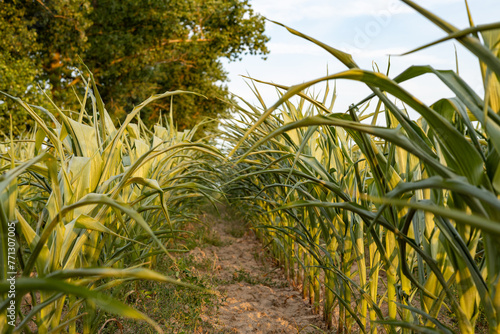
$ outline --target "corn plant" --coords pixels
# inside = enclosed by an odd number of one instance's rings
[[[172,117],[163,119],[151,130],[146,128],[140,120],[140,110],[155,100],[177,96],[185,92],[168,92],[153,96],[134,108],[120,127],[115,127],[104,106],[91,74],[88,81],[84,79],[86,90],[79,112],[66,112],[54,105],[52,111],[30,105],[12,96],[36,121],[36,129],[19,139],[10,138],[1,144],[0,206],[2,269],[0,276],[0,332],[77,333],[95,333],[101,324],[104,311],[149,322],[158,332],[162,332],[161,327],[146,315],[120,301],[124,293],[120,289],[124,282],[146,279],[194,287],[151,270],[159,255],[182,250],[177,241],[183,222],[194,220],[191,209],[202,199],[212,200],[212,195],[217,191],[217,171],[212,166],[222,157],[215,147],[192,140],[197,128],[179,133],[174,126]],[[16,296],[8,295],[10,274],[6,267],[8,248],[7,237],[10,226],[15,226],[17,275],[15,282]],[[15,300],[15,326],[9,325],[6,310]],[[31,300],[31,307],[28,311],[21,309],[21,303]]]
[[[481,97],[454,71],[437,70],[429,66],[412,66],[393,78],[379,72],[361,69],[350,55],[286,26],[288,31],[321,47],[345,65],[348,70],[289,87],[273,84],[281,93],[279,101],[267,107],[256,90],[262,107],[239,107],[242,122],[228,123],[228,141],[233,143],[231,155],[238,169],[226,186],[233,199],[251,201],[269,215],[257,225],[260,237],[270,244],[271,251],[300,281],[304,294],[318,311],[321,298],[324,317],[329,326],[337,326],[339,332],[358,331],[375,333],[381,331],[453,333],[452,323],[439,320],[449,309],[461,333],[474,333],[478,316],[483,312],[490,333],[500,333],[500,199],[500,114],[500,23],[475,26],[470,18],[471,28],[460,30],[409,0],[403,1],[446,32],[447,37],[411,52],[454,38],[477,57],[484,81],[485,97]],[[333,101],[326,92],[323,99],[306,94],[305,90],[316,84],[340,79],[356,81],[369,87],[373,93],[345,111],[335,110]],[[400,84],[424,74],[433,74],[455,94],[453,98],[443,98],[428,106],[404,89]],[[406,106],[419,113],[419,119],[410,119]],[[400,108],[393,100],[398,99],[406,107]],[[385,125],[377,125],[382,117]],[[294,96],[299,102],[290,102]]]

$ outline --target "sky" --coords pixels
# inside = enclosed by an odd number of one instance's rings
[[[455,46],[457,51],[459,74],[478,92],[482,95],[482,83],[477,60],[456,41],[451,41],[405,56],[397,55],[446,36],[444,32],[405,4],[397,0],[249,0],[253,10],[270,20],[277,21],[340,50],[350,53],[361,68],[371,70],[376,66],[381,72],[386,73],[390,54],[390,78],[395,76],[412,65],[431,65],[437,69],[456,69]],[[229,73],[229,90],[253,104],[259,103],[241,75],[246,75],[261,80],[289,86],[346,70],[345,66],[321,48],[290,33],[284,28],[271,22],[266,22],[266,33],[271,39],[268,45],[270,53],[265,60],[258,56],[244,56],[242,61],[224,64]],[[465,28],[469,26],[464,0],[416,0],[415,2],[459,28]],[[430,104],[444,97],[454,96],[440,81],[430,74],[407,82],[403,86],[422,101]],[[337,97],[333,112],[344,112],[349,105],[358,102],[372,92],[362,84],[339,79],[336,83]],[[500,21],[500,0],[468,0],[475,25]],[[277,100],[276,89],[258,83],[257,88],[268,106]],[[315,94],[323,91],[324,83],[314,87]]]

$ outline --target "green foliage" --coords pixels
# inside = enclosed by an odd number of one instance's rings
[[[352,332],[354,327],[361,332],[414,333],[452,333],[454,329],[471,334],[488,327],[489,334],[500,332],[500,200],[499,175],[500,129],[499,80],[500,76],[499,23],[473,27],[461,31],[409,0],[402,0],[437,25],[476,55],[483,74],[485,95],[482,99],[456,72],[436,70],[430,66],[412,66],[393,78],[378,72],[359,68],[351,56],[288,27],[290,32],[323,48],[349,69],[289,87],[273,84],[280,92],[280,99],[271,106],[241,111],[241,121],[228,122],[228,141],[233,143],[233,178],[226,182],[226,189],[235,204],[245,200],[260,209],[261,217],[256,223],[257,232],[291,278],[303,286],[303,294],[319,313],[321,300],[326,323],[331,327],[336,317],[338,333]],[[318,83],[338,79],[350,80],[367,86],[374,93],[345,110],[337,110],[327,88],[323,98],[309,96],[305,90]],[[433,74],[456,95],[427,105],[404,89],[401,84],[424,74]],[[409,119],[407,107],[421,114],[418,120]],[[403,103],[402,109],[393,102],[394,97]],[[369,112],[369,104],[376,107]],[[451,312],[453,319],[445,319]]]
[[[268,37],[264,35],[264,19],[253,12],[247,0],[213,1],[190,0],[160,1],[142,0],[114,1],[110,0],[56,1],[13,1],[5,1],[0,10],[0,27],[3,36],[9,36],[10,40],[3,39],[0,43],[8,43],[9,48],[0,48],[1,70],[7,73],[1,81],[0,89],[12,95],[22,97],[28,101],[41,93],[35,89],[38,84],[64,109],[78,110],[79,105],[71,87],[81,80],[77,68],[81,66],[78,57],[93,71],[101,94],[111,115],[116,122],[123,121],[130,110],[152,94],[176,90],[188,90],[203,94],[207,99],[195,95],[185,96],[175,101],[174,118],[180,130],[191,128],[203,118],[218,118],[227,115],[227,104],[218,99],[227,97],[227,88],[221,84],[228,78],[220,60],[225,57],[231,61],[238,60],[242,54],[266,54]],[[161,112],[170,112],[171,104],[157,101],[144,109],[141,115],[145,124],[149,127],[156,123]],[[18,131],[22,131],[24,122],[18,121]],[[216,124],[204,124],[204,128],[214,128]]]
[[[68,116],[55,106],[55,115],[47,112],[52,122],[46,122],[35,113],[34,108],[17,98],[13,98],[35,121],[37,130],[24,134],[21,139],[0,145],[0,271],[0,332],[5,333],[28,331],[28,327],[34,327],[37,333],[59,332],[76,333],[97,333],[103,311],[147,322],[158,332],[163,332],[154,320],[121,301],[123,295],[113,295],[120,285],[134,280],[150,280],[208,291],[149,270],[158,255],[181,251],[178,246],[182,225],[191,219],[189,212],[217,191],[218,176],[210,165],[223,158],[216,148],[192,140],[197,128],[179,133],[171,120],[156,124],[152,132],[147,130],[138,116],[142,108],[153,102],[183,92],[169,92],[151,97],[134,108],[120,127],[115,128],[96,90],[95,82],[84,82],[86,87],[91,87],[82,102],[80,113]],[[7,308],[13,300],[16,305],[14,312],[17,319],[15,326],[7,325]],[[11,272],[19,273],[16,283],[16,295],[8,294]],[[20,307],[29,294],[32,311]],[[84,104],[90,105],[91,114],[87,114]]]
[[[39,50],[39,46],[36,40],[37,35],[35,31],[28,28],[34,21],[27,19],[26,10],[22,8],[18,8],[15,4],[7,2],[0,6],[0,45],[0,89],[14,96],[17,96],[29,102],[34,103],[40,102],[39,96],[36,92],[36,87],[33,86],[35,82],[35,78],[40,72],[37,61],[34,56]],[[9,114],[14,115],[13,124],[15,129],[24,129],[27,124],[34,125],[33,121],[27,116],[27,113],[22,111],[10,101],[0,98],[0,131],[7,133],[9,132]]]
[[[116,290],[116,294],[127,295],[127,302],[131,305],[135,305],[138,310],[145,313],[162,326],[166,333],[194,333],[203,328],[203,332],[212,333],[220,333],[212,325],[201,318],[202,313],[205,317],[213,316],[222,301],[216,295],[201,291],[194,293],[191,289],[174,285],[167,285],[152,281],[141,281],[125,284]],[[205,265],[193,260],[193,256],[182,256],[173,260],[164,256],[158,263],[156,270],[168,276],[176,277],[186,282],[212,290],[217,284]],[[119,319],[115,322],[111,321],[102,326],[102,333],[114,333],[122,326],[130,332],[143,333],[156,333],[154,329],[143,322],[130,319]],[[112,314],[103,314],[104,319],[116,319]]]

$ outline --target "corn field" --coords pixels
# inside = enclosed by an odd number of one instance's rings
[[[337,332],[376,332],[474,333],[479,316],[484,315],[490,333],[500,333],[500,170],[499,166],[500,132],[500,35],[499,24],[459,30],[410,1],[404,1],[445,31],[450,39],[454,38],[478,57],[484,81],[485,97],[481,98],[453,71],[437,70],[429,66],[413,66],[392,79],[382,73],[360,69],[350,55],[287,27],[290,32],[319,46],[343,63],[348,70],[290,87],[273,84],[282,96],[274,105],[267,107],[261,98],[261,107],[240,108],[241,120],[226,123],[232,158],[240,169],[225,183],[234,203],[247,202],[255,211],[269,213],[256,226],[259,236],[283,266],[289,279],[296,283],[317,312],[321,311],[328,326],[337,328]],[[456,95],[452,98],[444,98],[428,106],[404,89],[401,83],[424,74],[433,74]],[[342,113],[334,108],[335,93],[329,94],[328,81],[341,79],[352,80],[368,86],[373,93]],[[327,82],[324,98],[309,96],[305,90],[320,82]],[[421,114],[417,120],[409,119],[407,107]],[[443,319],[456,318],[456,327]],[[369,103],[377,107],[369,112]]]
[[[500,23],[474,26],[462,31],[408,0],[403,1],[443,30],[449,36],[411,52],[454,38],[477,57],[484,84],[484,97],[479,96],[456,72],[414,65],[392,79],[383,73],[359,68],[352,56],[286,26],[289,32],[322,48],[346,66],[348,70],[289,87],[256,80],[252,82],[275,86],[280,97],[270,108],[252,86],[262,105],[233,104],[236,119],[223,122],[224,147],[209,138],[193,140],[196,129],[178,132],[171,117],[162,117],[153,129],[146,128],[140,118],[141,109],[158,99],[177,99],[190,92],[174,91],[153,96],[130,111],[124,123],[116,127],[106,111],[90,71],[81,75],[87,92],[80,98],[82,110],[69,112],[54,105],[50,111],[13,98],[36,122],[36,128],[18,138],[6,138],[0,145],[0,226],[1,230],[0,333],[95,333],[102,324],[104,311],[149,322],[159,333],[163,331],[155,321],[123,302],[123,284],[137,280],[151,280],[199,288],[152,271],[159,255],[186,251],[178,242],[185,222],[194,221],[201,203],[214,203],[226,198],[230,203],[254,213],[254,231],[283,267],[287,278],[297,286],[328,325],[337,332],[387,333],[474,333],[480,323],[491,333],[500,333]],[[427,106],[402,87],[402,83],[425,74],[434,75],[455,94]],[[331,90],[332,80],[350,80],[369,87],[372,94],[351,105],[347,111],[335,109],[336,92]],[[326,87],[321,98],[307,93],[309,88],[323,82]],[[20,309],[21,303],[29,298],[34,306],[28,312]],[[16,294],[9,293],[14,270]],[[415,120],[408,117],[410,108],[421,116]],[[8,268],[15,257],[16,270]],[[17,321],[11,326],[12,314]]]
[[[193,208],[203,199],[209,199],[218,192],[213,165],[221,157],[216,149],[200,142],[191,141],[196,130],[177,132],[171,119],[166,119],[151,131],[145,128],[138,117],[136,124],[132,122],[144,106],[160,98],[172,97],[184,92],[170,92],[152,97],[136,107],[120,127],[116,128],[105,110],[93,80],[89,77],[81,111],[72,117],[66,115],[54,105],[55,115],[46,110],[42,110],[55,125],[54,129],[35,112],[35,107],[17,100],[37,122],[37,128],[21,140],[12,140],[1,144],[2,164],[0,215],[2,231],[2,266],[0,291],[5,297],[9,289],[7,263],[9,226],[14,225],[18,247],[16,255],[22,276],[15,279],[17,306],[23,298],[29,298],[34,305],[28,314],[15,310],[20,320],[15,327],[9,325],[6,311],[12,298],[2,298],[0,321],[0,333],[20,333],[29,331],[29,322],[34,321],[37,333],[96,333],[104,311],[147,321],[161,333],[161,328],[146,315],[120,301],[121,287],[125,282],[142,279],[153,280],[191,286],[150,270],[159,255],[184,250],[177,245],[176,239],[184,222],[193,220]]]

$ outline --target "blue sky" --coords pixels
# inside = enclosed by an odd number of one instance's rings
[[[396,55],[435,40],[444,36],[444,32],[399,0],[250,0],[253,9],[269,19],[278,21],[315,38],[327,44],[352,54],[356,62],[364,69],[371,69],[375,62],[381,71],[385,72],[387,68],[388,54]],[[346,69],[341,63],[317,46],[287,32],[284,28],[269,22],[266,25],[266,33],[272,38],[268,45],[271,52],[266,61],[257,56],[245,56],[241,62],[226,63],[225,67],[229,72],[229,90],[253,103],[257,102],[241,75],[249,75],[254,78],[286,85],[291,85],[314,79],[325,75],[340,72]],[[455,69],[455,45],[457,49],[460,75],[478,92],[482,92],[478,63],[472,55],[458,43],[450,41],[404,57],[391,57],[390,77],[395,76],[411,65],[431,65],[438,69]],[[416,0],[415,2],[460,28],[464,28],[469,25],[463,0]],[[431,103],[443,97],[452,96],[451,92],[432,76],[427,75],[404,84],[406,88],[424,102]],[[361,84],[343,80],[337,82],[337,100],[335,104],[335,112],[343,112],[347,106],[365,97],[371,92]],[[488,23],[500,20],[500,0],[468,0],[475,24]],[[275,102],[277,96],[274,89],[263,85],[258,85],[259,90],[268,104]],[[324,85],[319,85],[314,91],[319,92]]]

